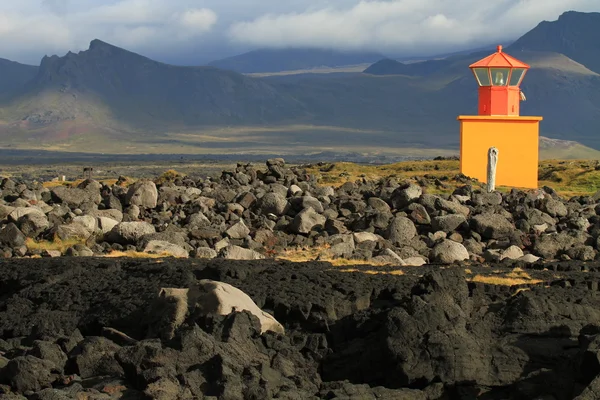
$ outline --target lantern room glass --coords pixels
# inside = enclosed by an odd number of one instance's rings
[[[524,76],[526,71],[525,68],[516,68],[512,70],[512,72],[509,85],[512,86],[519,86]]]
[[[479,86],[491,86],[490,79],[488,68],[474,68],[473,71],[478,82]]]
[[[507,86],[509,82],[509,78],[510,68],[491,68],[490,71],[491,72],[492,84],[494,86]]]

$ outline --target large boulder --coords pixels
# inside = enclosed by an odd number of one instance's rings
[[[288,206],[288,202],[284,195],[279,194],[274,192],[269,192],[262,197],[259,202],[259,212],[265,215],[268,214],[273,214],[277,216],[283,215]]]
[[[152,209],[156,207],[158,199],[158,192],[155,183],[148,180],[141,180],[132,184],[128,190],[125,199],[127,205],[136,205],[139,207]]]
[[[510,236],[515,229],[514,225],[505,217],[501,215],[493,213],[482,213],[471,218],[471,225],[473,230],[478,233],[484,238],[489,239],[502,239]]]
[[[63,186],[58,186],[51,189],[51,196],[56,203],[62,203],[72,208],[76,208],[81,206],[86,203],[99,204],[101,203],[102,199],[101,193],[95,185],[89,185],[84,188],[79,187],[75,188],[70,188]]]
[[[327,218],[322,215],[318,214],[312,207],[310,207],[303,210],[296,215],[294,219],[290,225],[290,229],[293,233],[302,234],[307,234],[315,228],[323,228],[327,219]]]
[[[26,240],[26,237],[19,229],[14,223],[9,223],[0,230],[0,243],[10,246],[12,248],[17,248],[24,245]]]
[[[156,240],[150,240],[144,248],[144,252],[151,254],[155,254],[165,256],[171,256],[179,258],[189,258],[189,253],[182,247],[177,245],[166,241]]]
[[[469,254],[466,248],[460,243],[455,242],[451,240],[444,239],[434,247],[431,253],[431,258],[435,261],[441,263],[450,264],[459,261],[469,260]]]
[[[415,226],[413,222],[409,219],[405,217],[401,216],[396,216],[392,221],[385,232],[386,236],[385,237],[391,242],[396,245],[406,245],[411,239],[417,235],[417,231]]]
[[[227,283],[205,279],[199,281],[197,285],[193,285],[188,293],[188,304],[191,304],[201,315],[227,315],[235,312],[248,311],[260,319],[261,328],[261,332],[271,331],[282,334],[285,332],[283,326],[271,315],[261,310],[249,296],[239,289]]]
[[[106,240],[123,244],[134,244],[145,235],[151,234],[156,232],[155,227],[149,223],[141,221],[134,221],[130,222],[123,222],[116,225],[107,236]]]

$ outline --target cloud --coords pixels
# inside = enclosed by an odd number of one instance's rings
[[[134,0],[104,1],[100,4],[92,0],[45,0],[41,2],[32,0],[23,0],[20,6],[0,4],[0,57],[15,59],[24,62],[37,63],[44,54],[65,53],[70,50],[77,51],[86,49],[91,40],[97,38],[139,52],[150,52],[162,49],[176,51],[190,45],[195,39],[210,32],[217,22],[217,15],[212,9],[194,7],[194,2],[171,2],[167,0]]]
[[[597,0],[498,0],[494,1],[466,0],[458,1],[436,0],[362,0],[348,7],[326,7],[278,14],[269,13],[250,20],[234,22],[228,33],[232,41],[259,47],[286,47],[291,46],[336,48],[341,49],[373,49],[415,52],[436,50],[441,51],[446,47],[489,44],[498,41],[516,38],[532,28],[543,19],[554,19],[563,12],[572,9],[583,11],[600,9]]]
[[[553,20],[566,10],[600,11],[600,2],[595,0],[348,0],[19,0],[0,0],[0,57],[28,63],[38,63],[43,55],[60,54],[87,49],[90,41],[97,38],[165,62],[200,63],[261,47],[319,47],[343,49],[365,49],[384,52],[389,55],[413,55],[460,50],[514,39],[532,28],[543,19]]]

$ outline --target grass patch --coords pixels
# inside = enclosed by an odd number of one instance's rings
[[[123,257],[140,259],[141,258],[152,258],[150,259],[171,257],[172,255],[167,253],[163,253],[157,254],[143,252],[133,251],[120,251],[114,250],[103,256],[109,258],[116,258]]]
[[[60,251],[63,255],[67,249],[75,245],[80,244],[84,244],[84,241],[76,239],[72,239],[64,241],[58,238],[51,241],[45,240],[40,241],[36,241],[30,238],[27,238],[25,244],[27,248],[31,251]]]
[[[320,166],[314,165],[307,169],[308,172],[316,175],[321,185],[340,186],[347,182],[354,182],[361,179],[374,180],[391,177],[401,181],[414,181],[424,177],[433,182],[437,179],[439,184],[432,184],[426,188],[428,193],[437,194],[449,194],[457,187],[465,185],[462,181],[454,179],[460,174],[460,163],[456,160],[446,160],[436,161],[429,160],[425,161],[408,161],[392,164],[375,166],[344,162],[324,164]],[[539,187],[550,186],[564,197],[579,196],[589,196],[600,190],[600,162],[593,160],[544,160],[539,163],[538,175],[539,179]],[[498,187],[497,191],[504,192],[510,191],[510,187]],[[483,184],[474,183],[474,187],[483,188]]]
[[[329,253],[330,245],[325,245],[291,249],[283,251],[275,257],[276,259],[300,263],[305,262],[315,261],[315,260],[328,262],[335,266],[363,265],[380,266],[390,265],[387,263],[376,262],[369,260],[357,260],[341,258],[334,258]]]
[[[70,187],[71,188],[76,187],[84,181],[83,179],[80,179],[72,181],[53,181],[43,182],[43,187],[51,189],[52,188],[62,186]],[[117,179],[112,178],[110,179],[102,179],[98,180],[99,183],[104,184],[108,186],[112,186],[117,183]]]
[[[399,276],[404,275],[404,271],[400,270],[385,271],[369,270],[361,270],[354,268],[351,268],[347,269],[339,269],[336,271],[341,272],[356,272],[373,275],[377,275],[381,274],[388,275],[392,275]]]
[[[533,279],[530,275],[520,268],[515,268],[509,273],[504,276],[495,276],[481,275],[479,274],[469,280],[473,282],[476,282],[494,285],[508,286],[512,286],[528,284],[536,284],[544,282],[538,279]]]
[[[159,184],[163,184],[167,182],[170,182],[176,179],[176,178],[185,177],[186,175],[177,171],[173,169],[169,169],[163,173],[158,177],[154,180],[154,183],[158,185]]]

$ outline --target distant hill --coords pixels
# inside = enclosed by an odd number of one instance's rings
[[[600,13],[596,12],[588,13],[571,11],[563,13],[556,21],[544,21],[520,38],[505,50],[516,54],[521,51],[543,51],[560,53],[580,63],[596,73],[600,73]]]
[[[38,68],[37,66],[26,65],[4,59],[0,59],[0,99],[8,97],[21,88],[37,74]]]
[[[373,64],[363,71],[365,74],[380,75],[397,75],[420,76],[425,76],[439,71],[451,64],[453,61],[444,59],[438,60],[431,60],[409,63],[405,63],[390,59],[383,59]]]
[[[241,73],[259,73],[304,70],[308,69],[326,67],[336,67],[361,64],[369,64],[386,57],[381,54],[374,52],[346,52],[322,49],[291,48],[289,49],[263,49],[251,51],[243,54],[211,62],[208,66],[234,71]]]
[[[75,121],[103,126],[117,126],[117,122],[144,129],[164,129],[192,125],[255,124],[265,124],[292,119],[296,120],[303,115],[303,106],[296,100],[263,81],[249,78],[237,73],[209,67],[180,67],[163,64],[95,39],[86,52],[69,53],[63,57],[44,57],[36,76],[28,82],[16,98],[0,110],[0,118],[16,121],[21,128],[36,129],[56,123]]]

